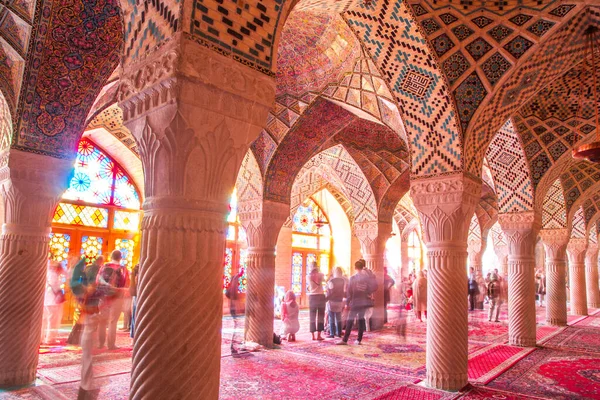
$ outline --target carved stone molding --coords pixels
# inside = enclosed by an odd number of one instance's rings
[[[565,263],[566,249],[569,239],[569,231],[566,229],[542,229],[539,234],[544,245],[547,262],[554,260],[560,260]]]
[[[509,250],[509,257],[534,257],[533,250],[537,239],[537,235],[541,225],[540,221],[540,217],[532,212],[524,212],[520,213],[514,213],[500,214],[498,219],[506,239]]]
[[[241,222],[246,231],[247,238],[249,247],[256,248],[274,248],[281,228],[285,222],[290,216],[290,204],[280,203],[268,200],[259,201],[258,208],[245,206],[238,208],[238,213]]]
[[[466,246],[469,224],[477,203],[478,203],[481,191],[481,183],[460,174],[432,178],[418,179],[411,182],[411,197],[419,214],[427,247],[434,246],[438,243],[454,242],[459,246]]]
[[[569,261],[569,265],[578,264],[585,264],[585,258],[588,245],[588,241],[586,239],[582,239],[572,238],[569,242],[567,246],[567,252]]]
[[[356,222],[353,226],[353,230],[355,235],[359,240],[361,244],[361,249],[364,256],[371,255],[385,254],[385,244],[390,237],[392,232],[392,224],[374,221],[371,222]]]
[[[598,244],[589,243],[585,258],[585,273],[587,297],[588,307],[595,308],[600,307],[600,289],[598,283]]]

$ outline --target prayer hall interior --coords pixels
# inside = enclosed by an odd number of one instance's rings
[[[600,62],[600,0],[0,0],[0,399],[306,399],[600,399],[600,306],[598,247],[600,224],[600,144],[597,66]],[[67,343],[72,330],[96,317],[73,286],[76,264],[89,269],[101,254],[108,260],[119,249],[117,263],[136,283],[118,326],[131,324],[131,332],[120,331],[107,347],[91,346],[87,365],[82,343]],[[311,302],[339,266],[349,289],[355,276],[369,276],[377,288],[371,295],[369,328],[361,342],[352,331],[346,347],[335,338],[314,341]],[[299,306],[297,340],[275,343],[290,294]],[[84,386],[82,375],[93,377],[94,390]]]

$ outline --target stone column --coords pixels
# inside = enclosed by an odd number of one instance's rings
[[[600,294],[598,282],[599,279],[598,274],[598,245],[594,243],[589,243],[585,258],[585,276],[587,288],[587,305],[591,308],[600,308]]]
[[[549,325],[558,326],[566,326],[567,321],[566,282],[565,275],[566,249],[569,239],[569,233],[567,229],[545,229],[540,232],[546,255],[545,262],[546,288],[546,321]]]
[[[378,288],[374,295],[375,303],[371,320],[371,329],[375,330],[383,328],[384,324],[384,275],[385,253],[385,245],[392,232],[392,228],[391,223],[373,222],[362,222],[354,224],[354,233],[361,243],[362,254],[366,262],[366,268],[372,270],[377,279]]]
[[[509,288],[508,295],[509,305],[509,344],[520,346],[536,346],[536,319],[535,296],[535,244],[539,227],[539,223],[533,212],[501,214],[499,220],[509,248],[508,264]]]
[[[403,277],[408,277],[409,271],[410,273],[408,265],[409,263],[408,251],[409,247],[408,246],[408,235],[402,232],[401,237],[401,261],[402,265],[401,266],[400,275],[403,279]]]
[[[241,202],[238,206],[240,218],[246,231],[249,245],[248,252],[245,333],[245,340],[258,343],[268,348],[273,348],[275,265],[276,258],[275,249],[279,232],[285,221],[290,215],[290,205],[266,200],[256,204]]]
[[[585,270],[585,259],[587,247],[587,239],[571,239],[567,247],[567,252],[569,263],[570,298],[570,303],[571,313],[577,315],[588,315],[587,304]]]
[[[193,398],[218,399],[219,390],[222,306],[222,278],[228,204],[242,160],[250,144],[262,130],[274,98],[274,83],[273,79],[199,45],[184,34],[177,33],[155,53],[125,67],[121,77],[118,99],[123,110],[124,122],[136,139],[144,170],[145,192],[136,322],[130,399]]]
[[[12,149],[2,153],[0,160],[0,183],[4,214],[4,222],[0,236],[0,387],[6,387],[30,384],[35,381],[38,358],[38,350],[41,339],[43,307],[46,282],[49,237],[53,212],[60,196],[68,185],[68,176],[73,168],[72,160],[62,160]]]
[[[439,389],[456,391],[462,388],[467,382],[468,335],[467,282],[465,267],[467,259],[467,240],[469,225],[481,192],[481,184],[459,174],[454,175],[411,181],[411,195],[421,220],[429,262],[428,279],[428,323],[426,360],[428,385]]]
[[[470,267],[474,268],[475,272],[476,280],[481,288],[482,284],[485,285],[482,268],[483,265],[482,260],[483,254],[485,250],[486,245],[486,241],[479,239],[473,239],[468,241],[468,248],[467,248]],[[482,310],[484,309],[484,305],[485,291],[481,291],[475,303],[475,308]]]
[[[504,245],[499,246],[494,246],[494,250],[497,257],[499,261],[499,272],[502,277],[506,283],[508,276],[508,246]]]

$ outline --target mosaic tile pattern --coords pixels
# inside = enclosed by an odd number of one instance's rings
[[[360,46],[355,36],[344,20],[339,15],[319,13],[312,11],[293,11],[288,18],[281,34],[280,43],[278,50],[277,69],[276,75],[278,95],[287,94],[298,96],[310,91],[319,92],[324,89],[327,84],[338,80],[343,73],[351,70],[354,62],[360,55]]]
[[[581,35],[588,25],[590,18],[598,18],[588,11],[576,14],[575,9],[582,10],[578,4],[565,20],[558,23],[552,28],[552,36],[539,44],[535,51],[528,51],[517,69],[512,68],[508,71],[503,83],[481,107],[485,107],[478,114],[478,121],[470,126],[465,141],[465,153],[467,170],[474,172],[480,170],[481,158],[478,154],[487,147],[499,127],[503,125],[510,116],[515,114],[518,107],[529,100],[535,93],[564,74],[564,65],[575,65],[582,54],[582,46]],[[534,184],[546,171],[545,167],[551,165],[549,156],[538,153],[530,163],[530,167]],[[504,45],[517,56],[526,48],[514,48],[516,36]],[[570,52],[562,52],[557,55],[557,49],[570,48]],[[519,123],[515,122],[520,133]],[[552,19],[546,15],[544,18]],[[544,37],[550,36],[549,32]],[[544,74],[539,73],[544,69]],[[555,9],[549,8],[550,12]]]
[[[494,248],[496,248],[507,245],[506,239],[499,223],[497,221],[492,227],[490,231],[493,242]]]
[[[493,47],[486,41],[482,38],[479,38],[468,44],[465,48],[474,60],[477,61],[490,51]]]
[[[454,92],[456,100],[459,116],[463,130],[466,131],[468,125],[475,112],[484,99],[487,94],[487,91],[476,72],[474,72],[466,79],[460,85]]]
[[[481,241],[482,236],[481,231],[481,229],[477,215],[474,214],[472,217],[469,228],[468,239],[469,242],[474,241]]]
[[[114,104],[103,111],[90,121],[86,129],[87,130],[102,128],[104,129],[115,137],[129,149],[139,158],[139,154],[135,140],[131,133],[123,124],[123,114],[121,109],[118,105]]]
[[[582,239],[586,237],[586,233],[587,231],[584,217],[583,208],[579,207],[576,211],[573,216],[571,235],[571,238],[575,238]]]
[[[565,191],[565,202],[567,211],[571,210],[577,200],[583,195],[587,195],[586,191],[596,183],[600,182],[600,165],[587,162],[588,161],[577,161],[570,169],[562,174],[560,178]]]
[[[507,60],[497,51],[482,64],[482,70],[491,85],[495,85],[502,77],[513,65]]]
[[[600,209],[600,194],[594,194],[584,202],[582,206],[583,208],[583,212],[586,226],[591,227],[590,223],[593,219],[597,219],[599,215],[598,213]]]
[[[444,61],[443,66],[444,71],[448,80],[451,85],[459,79],[463,73],[467,71],[470,67],[470,63],[463,54],[459,51],[455,52],[457,53],[452,54],[449,58]]]
[[[546,33],[555,25],[555,22],[550,21],[542,19],[541,19],[530,25],[527,29],[530,32],[539,37],[543,36]]]
[[[402,117],[412,144],[412,173],[416,176],[424,176],[459,170],[462,164],[460,138],[452,101],[433,56],[426,48],[426,42],[405,3],[400,0],[379,0],[368,7],[364,6],[359,10],[345,12],[344,17],[357,34],[383,75],[388,78],[394,95],[398,103],[403,105]]]
[[[0,151],[5,150],[10,147],[11,142],[13,133],[12,130],[12,119],[9,107],[4,97],[0,92]]]
[[[510,41],[505,45],[504,44],[504,49],[510,53],[514,58],[518,59],[522,56],[533,46],[533,42],[519,35]]]
[[[22,76],[25,64],[24,60],[26,56],[24,50],[20,49],[19,44],[9,39],[9,36],[3,31],[2,26],[7,24],[7,21],[12,21],[13,16],[18,19],[8,8],[2,8],[3,15],[0,19],[0,37],[5,39],[0,39],[0,88],[10,109],[14,112],[17,107],[17,103],[22,83]],[[10,27],[10,31],[17,36],[21,36],[18,26]],[[5,21],[1,22],[3,17]]]
[[[252,143],[251,148],[256,159],[260,169],[263,175],[264,175],[274,153],[277,147],[277,144],[271,136],[264,130],[259,134],[257,139]]]
[[[503,25],[498,25],[488,31],[488,34],[499,43],[509,36],[515,31]]]
[[[508,213],[529,211],[533,210],[533,189],[529,169],[516,130],[513,125],[512,121],[508,120],[502,127],[492,141],[487,151],[486,156],[491,169],[496,187],[496,191],[498,198],[499,213]]]
[[[432,40],[432,43],[434,50],[439,57],[443,56],[447,52],[455,46],[452,40],[445,33]]]
[[[563,192],[560,180],[557,179],[551,186],[544,197],[542,212],[542,229],[557,229],[566,228],[567,221],[567,217]]]

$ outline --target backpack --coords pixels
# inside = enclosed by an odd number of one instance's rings
[[[499,296],[499,290],[497,282],[490,282],[487,289],[487,296],[492,299],[494,298],[498,298]]]

